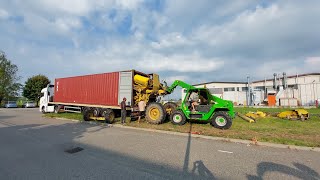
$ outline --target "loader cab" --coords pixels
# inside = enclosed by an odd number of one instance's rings
[[[191,102],[192,104],[192,102],[190,97],[193,92],[196,92],[198,95],[199,96],[198,105],[195,105],[195,108],[198,113],[205,113],[209,112],[212,105],[210,95],[207,89],[203,88],[198,88],[200,89],[192,89],[188,91],[187,89],[184,89],[185,97],[183,102],[187,110],[188,109],[190,112],[192,109]]]

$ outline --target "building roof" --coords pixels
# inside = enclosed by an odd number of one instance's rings
[[[247,82],[240,82],[228,81],[230,82],[226,81],[211,81],[213,82],[208,82],[204,83],[194,84],[193,86],[203,85],[215,83],[223,83],[238,84],[247,84]],[[287,76],[287,78],[294,78],[298,76],[299,77],[314,75],[320,75],[320,73],[307,73],[305,74],[299,74],[295,75]],[[253,81],[252,83],[264,82],[265,80],[259,80],[257,81]],[[271,79],[266,79],[267,82],[268,81],[272,81],[273,79],[273,78]]]
[[[202,85],[216,83],[225,83],[240,84],[247,84],[247,82],[236,82],[228,81],[230,82],[224,81],[212,81],[214,82],[209,82],[196,84],[192,85],[195,86]]]
[[[306,76],[315,75],[320,75],[320,73],[308,73],[304,74],[299,74],[288,76],[286,77],[289,78],[302,77]],[[253,83],[257,83],[267,81],[272,81],[273,79],[274,78],[270,79],[256,81],[251,82]]]

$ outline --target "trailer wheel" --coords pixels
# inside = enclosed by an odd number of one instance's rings
[[[163,122],[165,117],[165,112],[162,105],[159,103],[157,103],[153,102],[149,104],[146,109],[146,115],[145,117],[148,123],[149,122],[151,124],[159,124]]]
[[[186,122],[186,118],[183,112],[179,110],[178,111],[174,111],[170,116],[171,123],[175,125],[184,125]]]
[[[115,114],[113,110],[111,109],[103,109],[102,114],[105,118],[105,122],[108,123],[112,124],[114,122],[115,118]]]
[[[93,108],[93,116],[95,117],[99,117],[100,115],[101,109],[99,108]]]
[[[177,106],[177,104],[172,102],[168,102],[164,104],[163,107],[166,113],[166,119],[169,118],[170,118],[171,114],[176,110]]]
[[[211,120],[211,125],[215,127],[215,128],[222,129],[228,129],[230,128],[232,124],[232,120],[228,114],[226,113],[228,112],[222,111],[218,111],[217,113],[216,111]]]
[[[90,117],[94,116],[93,115],[93,110],[90,108],[84,108],[83,113],[83,120],[86,121],[90,121]]]

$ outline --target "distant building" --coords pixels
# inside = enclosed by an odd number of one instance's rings
[[[253,105],[286,106],[312,106],[316,104],[316,100],[320,100],[320,73],[313,73],[288,76],[284,73],[280,74],[274,74],[274,77],[272,79],[268,79],[250,82],[228,82],[210,82],[193,85],[199,87],[204,87],[208,88],[211,93],[216,96],[220,97],[224,99],[233,101],[235,105]]]

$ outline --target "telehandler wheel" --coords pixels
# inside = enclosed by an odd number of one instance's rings
[[[146,109],[145,117],[148,123],[149,122],[151,124],[159,124],[163,122],[165,118],[165,114],[166,115],[162,105],[159,103],[153,102],[149,104]]]
[[[83,120],[86,121],[90,121],[90,117],[94,116],[93,115],[93,109],[89,108],[84,108],[83,111]]]
[[[102,114],[105,118],[105,122],[108,123],[112,124],[114,122],[115,118],[115,114],[113,110],[111,109],[103,109],[102,112]]]
[[[177,104],[172,102],[168,102],[164,104],[163,107],[166,113],[166,119],[169,118],[170,118],[171,114],[176,110],[177,106]]]
[[[217,111],[219,112],[215,112],[215,113],[211,120],[211,125],[215,127],[215,128],[222,129],[228,129],[230,128],[232,124],[232,120],[228,114],[226,113],[228,112],[222,111]]]
[[[179,110],[178,111],[174,111],[170,116],[171,123],[175,125],[184,125],[186,122],[186,118],[183,112]]]

